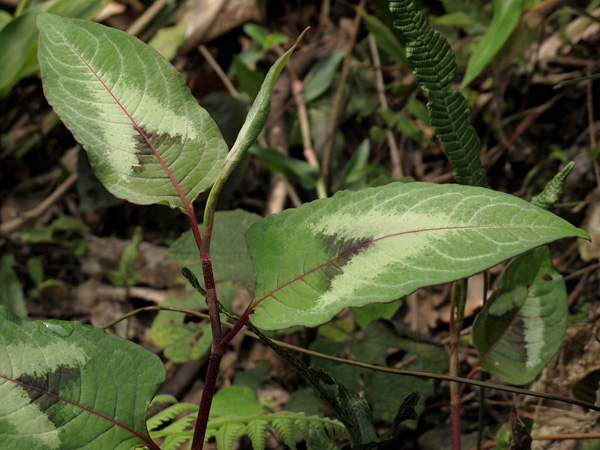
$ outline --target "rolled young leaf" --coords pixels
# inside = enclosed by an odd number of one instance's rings
[[[269,330],[285,328],[295,325],[316,326],[326,322],[345,307],[365,305],[376,302],[390,302],[410,293],[420,287],[443,283],[472,275],[535,247],[566,237],[590,238],[586,233],[554,215],[513,196],[481,188],[455,185],[438,185],[426,183],[393,183],[382,187],[364,189],[357,192],[339,192],[331,198],[315,201],[277,215],[269,216],[250,228],[246,236],[256,276],[255,314],[250,317],[258,327]]]
[[[145,422],[147,407],[164,378],[164,367],[157,356],[141,347],[119,337],[80,323],[52,320],[29,322],[20,319],[6,308],[0,306],[0,422],[0,434],[3,449],[109,449],[128,450],[136,446],[148,445],[153,449],[159,449],[149,438]]]
[[[39,39],[38,54],[45,95],[61,119],[87,151],[95,173],[109,191],[116,196],[138,204],[166,203],[173,207],[185,208],[180,194],[190,203],[202,192],[212,185],[222,166],[228,149],[216,125],[205,110],[198,105],[179,73],[157,52],[137,39],[123,32],[94,23],[72,19],[66,19],[45,13],[38,16]]]

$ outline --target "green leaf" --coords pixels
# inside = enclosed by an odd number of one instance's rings
[[[294,325],[317,326],[328,321],[345,307],[362,306],[376,302],[390,302],[410,293],[420,287],[438,284],[469,276],[533,248],[561,238],[573,236],[588,238],[587,234],[558,217],[513,196],[485,189],[458,185],[437,185],[426,183],[393,183],[377,188],[367,188],[357,192],[340,192],[328,199],[318,200],[264,219],[250,229],[246,236],[256,278],[255,303],[252,321],[260,328],[270,330],[286,328]]]
[[[461,85],[463,88],[469,84],[479,74],[498,52],[507,40],[517,25],[521,14],[522,0],[495,0],[493,17],[489,27],[475,50],[468,63],[465,75]]]
[[[415,355],[419,356],[407,365],[406,370],[437,373],[445,372],[448,366],[448,358],[443,348],[427,343],[417,342],[411,339],[400,337],[394,334],[384,324],[372,323],[364,330],[364,338],[339,343],[317,339],[310,348],[319,352],[386,367],[390,348],[404,353],[403,360],[410,360]],[[416,407],[418,413],[423,411],[426,399],[434,392],[433,380],[395,375],[337,363],[322,358],[312,358],[313,365],[325,370],[348,389],[356,393],[362,393],[373,408],[373,417],[375,421],[385,420],[392,421],[397,413],[403,399],[414,391],[418,391],[422,395]],[[414,427],[415,423],[407,423],[407,426]]]
[[[96,175],[113,195],[138,204],[168,203],[171,207],[186,209],[175,184],[189,203],[213,184],[222,165],[227,149],[218,129],[210,117],[197,103],[177,71],[153,49],[126,33],[94,23],[71,19],[65,19],[49,14],[40,14],[37,20],[40,36],[38,53],[45,95],[61,119],[87,151]]]
[[[345,189],[352,190],[356,190],[361,188],[365,185],[368,166],[368,161],[370,153],[370,143],[369,139],[364,139],[359,145],[344,169],[340,182],[336,190],[341,190]]]
[[[67,17],[75,17],[90,19],[106,5],[111,2],[107,0],[54,0],[37,5],[7,24],[0,32],[0,47],[2,51],[3,62],[0,66],[0,98],[4,97],[17,82],[22,78],[33,75],[37,72],[36,56],[37,40],[37,32],[35,26],[35,20],[38,13],[44,11]]]
[[[255,142],[266,123],[270,110],[271,96],[271,92],[276,81],[295,48],[302,38],[305,32],[303,32],[292,47],[276,61],[267,74],[245,120],[236,140],[227,156],[224,169],[222,173],[227,176],[231,171],[239,162],[244,154]]]
[[[244,238],[245,233],[250,227],[261,219],[259,215],[240,210],[220,211],[215,214],[213,233],[211,241],[211,255],[214,276],[216,282],[227,281],[240,281],[251,290],[254,279],[252,265]],[[194,273],[198,280],[204,280],[203,276],[201,260],[191,231],[187,231],[171,245],[168,251],[168,255],[174,258],[181,266],[185,266]]]
[[[550,251],[546,246],[517,257],[508,265],[499,280],[498,287],[475,320],[473,331],[473,341],[481,356],[486,355],[482,368],[510,383],[521,384],[530,382],[537,376],[559,349],[566,331],[567,309],[567,297],[565,284],[563,279],[553,266]]]
[[[401,300],[396,302],[388,303],[386,304],[376,303],[368,305],[362,308],[354,309],[352,311],[353,316],[356,323],[361,329],[365,329],[373,320],[382,319],[390,320],[395,314],[402,304]]]
[[[165,357],[176,363],[183,363],[193,359],[199,359],[209,350],[212,339],[209,326],[205,323],[185,322],[185,316],[182,312],[168,311],[160,311],[153,322],[150,331],[150,335],[154,344],[163,349]],[[192,309],[206,306],[204,299],[199,295],[195,295],[185,301],[172,298],[163,302],[162,306]]]
[[[98,329],[78,323],[53,320],[29,322],[20,319],[5,308],[0,308],[0,396],[3,400],[0,406],[0,431],[3,447],[45,450],[63,448],[128,450],[135,446],[147,445],[156,450],[157,446],[150,440],[145,423],[146,409],[165,376],[164,367],[157,356],[139,346]]]
[[[13,18],[11,14],[3,10],[0,10],[0,31],[9,23],[11,22]]]
[[[346,53],[346,49],[340,49],[333,52],[325,58],[317,63],[309,72],[304,80],[304,84],[302,93],[305,103],[307,104],[315,100],[327,91],[332,84],[337,70],[344,58]]]
[[[186,40],[187,22],[181,22],[173,26],[160,29],[147,45],[149,45],[156,50],[169,61],[173,60],[176,56],[179,49]]]
[[[74,217],[70,216],[61,216],[52,222],[49,226],[52,231],[61,231],[82,232],[86,232],[90,229],[80,220]]]
[[[383,23],[375,17],[367,13],[364,9],[358,8],[357,10],[362,17],[366,27],[375,38],[378,48],[383,51],[397,63],[404,67],[408,67],[408,63],[404,49],[392,31]]]
[[[12,268],[15,263],[15,258],[13,254],[4,254],[0,260],[0,304],[9,308],[16,314],[22,318],[27,318],[28,314],[24,294],[20,281]]]
[[[46,227],[39,229],[32,227],[26,227],[19,235],[23,242],[33,244],[37,244],[45,241],[51,238],[53,233],[52,229]]]
[[[310,189],[314,188],[320,176],[319,170],[305,161],[290,157],[275,149],[256,146],[252,146],[249,153],[259,158],[268,169],[274,172],[282,173],[292,181],[299,182],[304,189]]]
[[[258,401],[256,395],[252,389],[246,386],[236,385],[232,385],[218,391],[214,397],[210,413],[213,419],[220,416],[227,416],[231,415],[244,416],[260,415],[263,410],[262,404]]]

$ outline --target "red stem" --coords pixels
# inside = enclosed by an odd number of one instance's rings
[[[211,350],[210,357],[201,399],[198,415],[196,422],[192,443],[191,450],[201,450],[204,442],[209,417],[210,409],[216,386],[216,382],[218,377],[219,369],[223,353],[216,353],[212,348]]]
[[[202,244],[202,240],[192,206],[186,197],[175,177],[149,138],[146,133],[99,76],[82,56],[69,43],[65,41],[74,53],[78,55],[81,60],[122,110],[145,141],[162,167],[178,194],[186,211],[192,232],[201,257],[211,325],[213,340],[213,347],[222,341],[222,334],[212,266],[209,254]],[[214,358],[211,353],[212,371],[210,361],[208,377],[214,377],[210,381],[213,385],[212,390],[203,393],[194,439],[194,443],[198,440],[196,434],[202,434],[199,446],[195,450],[200,449],[203,441],[211,403],[221,358],[218,354]],[[208,378],[205,386],[209,385]],[[206,242],[206,249],[210,248]]]
[[[451,399],[451,418],[452,440],[452,450],[461,450],[460,419],[460,395],[457,388],[454,393],[456,383],[450,383]],[[455,294],[453,291],[451,299],[449,329],[450,345],[450,355],[449,359],[450,363],[450,375],[457,376],[458,370],[457,363],[458,341],[459,337],[456,328],[455,315],[456,307]]]

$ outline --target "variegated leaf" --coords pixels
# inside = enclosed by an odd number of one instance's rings
[[[38,449],[42,450],[72,448],[83,449],[111,449],[128,450],[135,446],[147,445],[154,450],[159,449],[149,438],[145,423],[146,411],[151,400],[164,378],[164,367],[157,356],[137,345],[116,336],[80,323],[52,320],[29,322],[21,320],[6,308],[0,306],[0,441],[5,449]]]
[[[587,234],[558,217],[515,197],[488,189],[455,185],[438,185],[426,183],[394,183],[378,188],[370,188],[355,192],[340,192],[331,198],[316,201],[265,219],[250,228],[246,236],[256,275],[255,312],[250,318],[258,327],[269,330],[285,328],[295,325],[316,326],[328,321],[345,307],[392,301],[412,292],[419,287],[438,284],[469,276],[535,247],[569,236],[587,238]]]
[[[173,207],[184,209],[183,196],[191,203],[197,195],[212,185],[221,169],[228,149],[216,125],[205,110],[199,106],[177,71],[157,52],[137,39],[123,32],[90,22],[63,18],[49,14],[40,14],[36,21],[40,32],[38,54],[45,94],[49,102],[65,124],[87,151],[95,173],[109,191],[116,196],[138,204],[166,203]]]
[[[482,368],[510,383],[523,384],[532,381],[541,371],[560,348],[566,329],[568,312],[566,287],[563,278],[553,267],[551,255],[548,247],[543,247],[518,257],[507,266],[498,283],[498,287],[476,319],[473,328],[473,341],[481,356],[485,356]]]

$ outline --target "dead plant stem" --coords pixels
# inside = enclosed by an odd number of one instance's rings
[[[589,79],[586,84],[587,90],[587,106],[589,127],[590,143],[590,151],[593,152],[595,151],[596,143],[596,127],[594,122],[593,95],[592,85],[593,83],[593,79]],[[592,161],[597,185],[600,193],[600,164],[597,157]],[[587,76],[591,76],[591,72],[588,70]]]
[[[387,99],[385,93],[383,77],[381,67],[381,62],[377,46],[376,40],[372,33],[369,33],[368,38],[373,59],[376,81],[376,85],[382,110],[389,110]],[[396,142],[393,131],[388,126],[386,129],[386,136],[389,148],[390,148],[390,156],[392,164],[392,176],[395,178],[403,178],[403,173],[401,159],[401,153]]]
[[[341,77],[335,99],[332,107],[332,111],[327,133],[327,140],[324,148],[321,168],[323,181],[327,184],[329,173],[331,156],[338,119],[338,116],[340,112],[342,99],[345,86],[348,75],[351,56],[360,24],[361,16],[358,10],[354,18],[350,38],[346,46],[346,53],[342,68]],[[367,0],[361,0],[357,8],[363,10]]]

